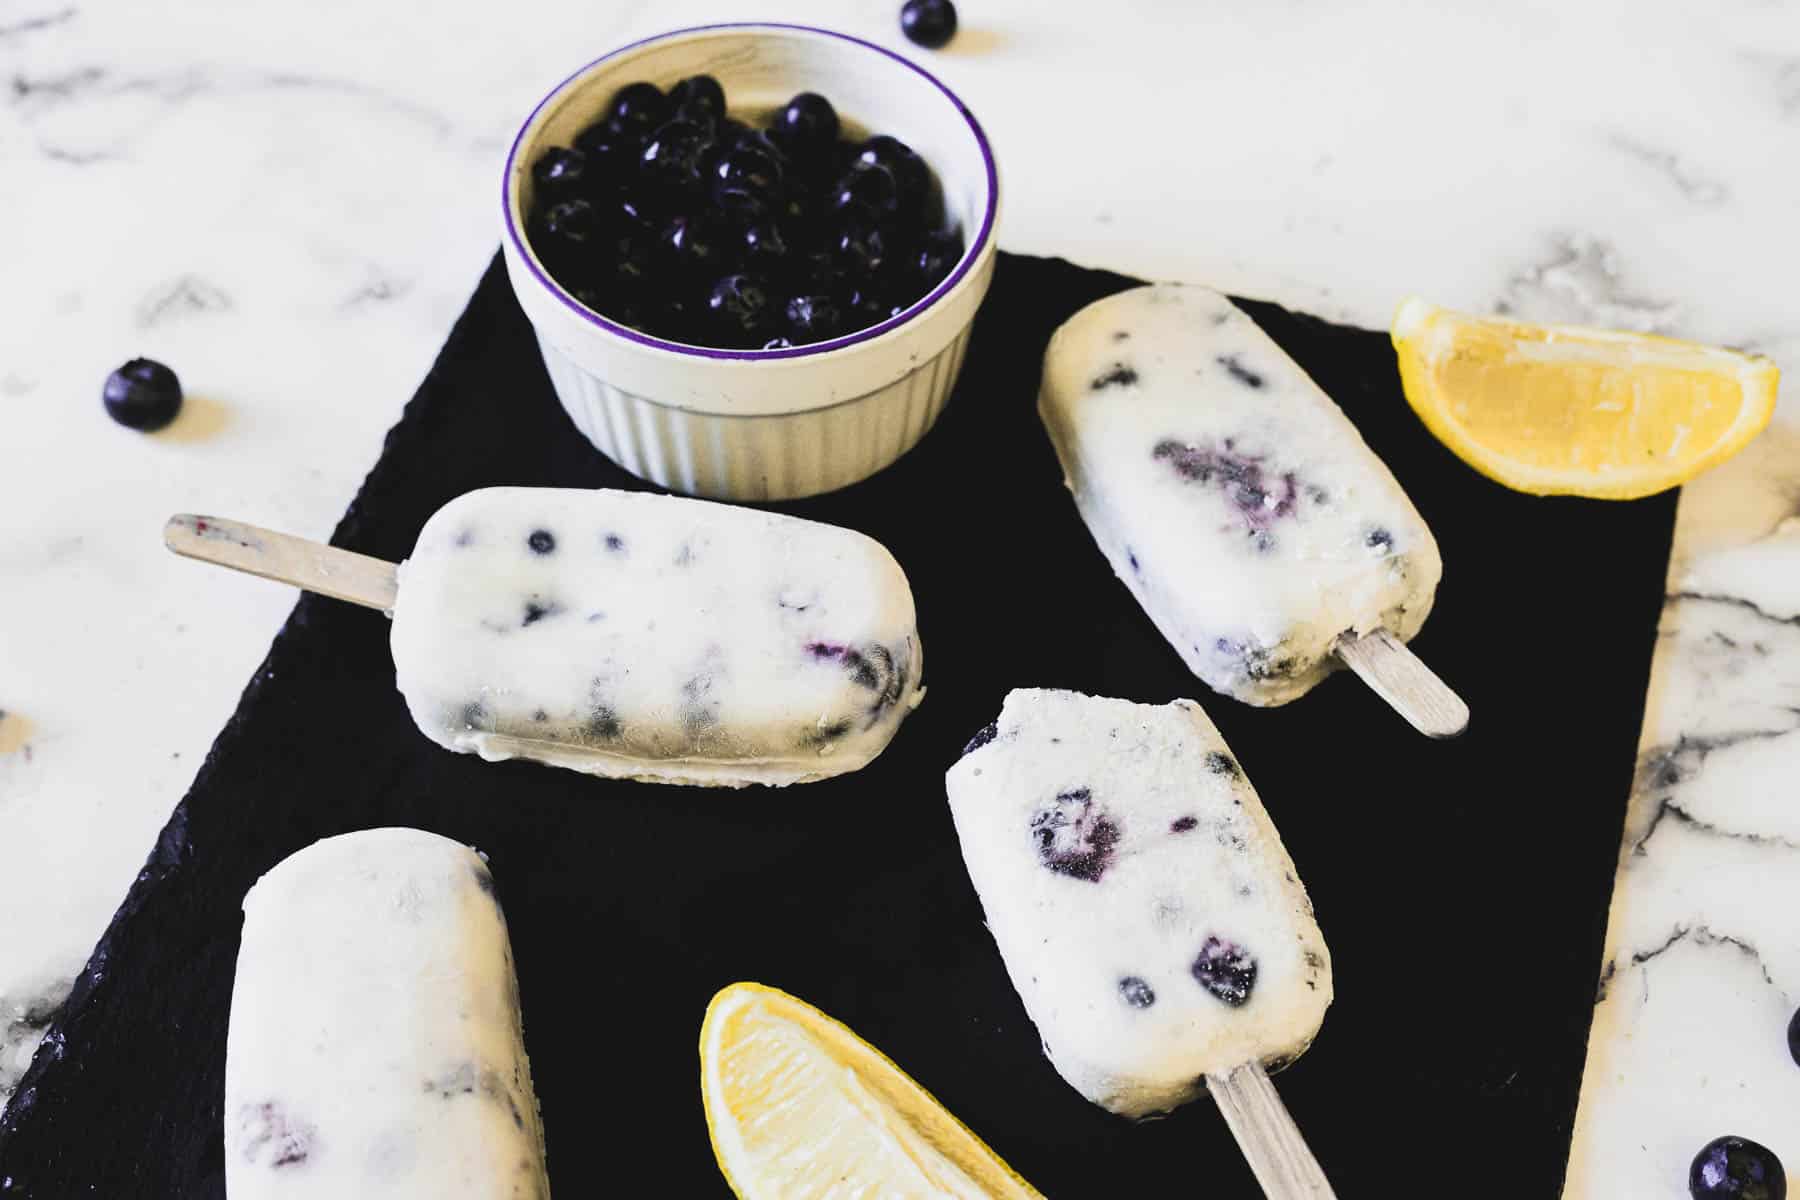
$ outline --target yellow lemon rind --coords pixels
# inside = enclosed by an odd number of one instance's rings
[[[1402,302],[1391,329],[1406,400],[1434,437],[1474,470],[1513,490],[1536,495],[1568,495],[1599,499],[1628,500],[1652,495],[1680,485],[1734,456],[1764,430],[1773,417],[1780,371],[1766,358],[1651,335],[1573,327],[1530,327],[1511,322],[1472,318],[1439,308],[1415,297]],[[1666,351],[1672,361],[1717,363],[1719,374],[1735,374],[1743,397],[1736,422],[1704,453],[1676,464],[1660,463],[1632,471],[1611,471],[1604,475],[1548,468],[1493,452],[1468,435],[1435,400],[1437,390],[1431,378],[1431,356],[1425,344],[1440,322],[1498,327],[1547,328],[1570,339],[1593,344],[1615,343],[1635,349],[1652,348]]]
[[[721,1172],[738,1200],[756,1200],[734,1173],[718,1136],[722,1123],[736,1119],[730,1113],[716,1113],[710,1083],[713,1041],[732,1010],[758,1000],[818,1038],[834,1058],[891,1098],[910,1121],[927,1114],[933,1125],[920,1131],[954,1162],[986,1179],[995,1177],[1008,1190],[992,1192],[1000,1200],[1044,1200],[1043,1196],[933,1096],[876,1047],[864,1040],[846,1025],[808,1003],[775,987],[745,980],[723,987],[710,1001],[703,1020],[699,1044],[701,1063],[701,1091],[710,1144]]]

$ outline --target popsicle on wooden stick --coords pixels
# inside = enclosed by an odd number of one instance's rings
[[[1057,331],[1047,351],[1039,408],[1082,517],[1116,573],[1194,673],[1216,691],[1252,704],[1277,706],[1303,695],[1340,663],[1349,665],[1416,727],[1433,736],[1451,736],[1467,725],[1468,707],[1404,647],[1430,613],[1442,566],[1434,537],[1393,476],[1335,404],[1253,321],[1221,294],[1194,286],[1160,285],[1125,291],[1084,308]]]
[[[291,855],[262,877],[247,894],[228,1035],[224,1122],[226,1182],[230,1200],[304,1200],[377,1195],[395,1200],[549,1200],[542,1127],[522,1038],[520,1002],[507,931],[487,865],[465,845],[419,830],[386,828],[327,838]]]
[[[880,754],[921,696],[922,653],[910,585],[896,561],[880,543],[852,530],[734,506],[675,497],[597,489],[491,488],[459,496],[427,520],[410,557],[396,568],[381,561],[215,517],[172,517],[164,537],[174,551],[391,611],[396,682],[420,731],[446,748],[496,760],[521,757],[601,776],[720,786],[806,782],[857,770]]]
[[[1277,1197],[1328,1197],[1330,1187],[1267,1079],[1266,1067],[1288,1064],[1311,1044],[1333,995],[1330,957],[1304,888],[1271,820],[1211,721],[1192,700],[1154,707],[1061,691],[1015,690],[946,776],[949,801],[964,859],[1008,972],[1057,1072],[1089,1100],[1123,1116],[1142,1117],[1171,1109],[1211,1090],[1265,1190]]]

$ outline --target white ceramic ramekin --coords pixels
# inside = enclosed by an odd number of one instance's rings
[[[729,500],[772,500],[816,494],[849,485],[884,468],[917,443],[939,415],[961,367],[972,320],[992,276],[999,194],[995,162],[981,125],[948,88],[913,63],[869,42],[819,29],[768,22],[695,27],[633,43],[587,65],[548,94],[521,128],[508,156],[503,187],[503,253],[513,289],[534,328],[554,387],[577,427],[606,455],[640,477],[682,492]],[[943,282],[908,310],[874,326],[824,343],[777,351],[712,350],[653,337],[593,314],[555,283],[529,246],[523,226],[533,187],[530,165],[547,146],[570,144],[620,86],[641,79],[664,87],[701,72],[721,81],[733,112],[759,118],[802,90],[829,96],[853,134],[891,133],[919,152],[939,177],[948,216],[962,227],[967,252]]]

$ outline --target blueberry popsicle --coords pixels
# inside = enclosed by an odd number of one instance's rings
[[[399,567],[215,518],[174,517],[165,536],[175,550],[390,610],[396,682],[419,729],[438,745],[494,760],[521,757],[597,775],[676,783],[734,786],[806,782],[857,770],[880,754],[921,696],[922,653],[909,581],[886,548],[862,534],[829,525],[707,501],[611,490],[492,488],[468,493],[445,505],[425,523],[410,557]],[[375,576],[367,586],[349,583],[360,570]]]
[[[1333,995],[1330,957],[1305,890],[1268,814],[1211,721],[1192,700],[1154,706],[1051,690],[1015,690],[947,774],[947,793],[964,860],[1006,967],[1055,1069],[1089,1100],[1121,1116],[1142,1117],[1172,1109],[1211,1089],[1223,1106],[1251,1103],[1261,1129],[1277,1128],[1291,1158],[1311,1162],[1267,1081],[1263,1065],[1285,1065],[1310,1046]],[[1269,1168],[1246,1147],[1261,1178]]]
[[[1216,691],[1256,705],[1280,705],[1303,695],[1344,659],[1360,669],[1376,650],[1362,639],[1379,638],[1378,668],[1401,655],[1431,609],[1442,566],[1432,533],[1391,474],[1332,400],[1245,314],[1219,293],[1195,286],[1159,285],[1125,291],[1084,308],[1056,332],[1047,351],[1039,408],[1081,515],[1113,569],[1194,673]],[[1457,732],[1468,714],[1451,694],[1451,711],[1431,715],[1434,733]]]
[[[300,1200],[377,1195],[388,1198],[548,1200],[542,1126],[522,1038],[519,997],[506,927],[488,867],[468,846],[416,829],[385,828],[326,838],[290,856],[262,877],[247,894],[228,1033],[224,1120],[226,1183],[231,1200]]]

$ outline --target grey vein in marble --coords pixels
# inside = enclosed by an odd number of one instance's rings
[[[1559,233],[1552,236],[1548,252],[1508,280],[1494,311],[1529,321],[1592,325],[1646,332],[1666,332],[1680,316],[1679,305],[1639,294],[1624,283],[1615,250],[1606,242],[1583,233]]]
[[[1651,168],[1664,177],[1687,199],[1704,206],[1716,206],[1730,200],[1730,190],[1722,182],[1689,166],[1681,156],[1626,135],[1616,135],[1606,140],[1608,145]]]

